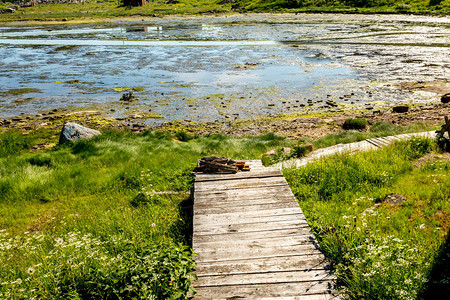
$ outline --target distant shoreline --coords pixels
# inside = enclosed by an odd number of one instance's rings
[[[116,1],[70,3],[50,4],[44,4],[26,7],[20,7],[12,3],[3,3],[0,7],[5,8],[10,7],[17,10],[12,13],[0,13],[0,23],[34,24],[83,23],[135,20],[141,18],[162,18],[181,17],[186,18],[212,16],[221,16],[247,14],[268,14],[305,15],[309,14],[370,15],[400,15],[433,16],[450,16],[450,5],[445,0],[439,5],[431,6],[424,0],[413,5],[405,4],[394,4],[390,6],[372,7],[353,7],[339,6],[305,7],[288,9],[276,7],[272,9],[253,5],[255,7],[236,7],[231,4],[218,4],[213,1],[200,4],[192,3],[185,1],[186,3],[175,4],[155,3],[151,2],[144,6],[138,7],[130,7],[118,6]]]

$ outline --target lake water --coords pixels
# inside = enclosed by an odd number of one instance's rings
[[[152,19],[129,22],[109,22],[105,24],[18,26],[0,27],[0,119],[21,114],[35,114],[55,108],[86,109],[99,109],[114,117],[122,117],[134,113],[145,115],[154,123],[170,120],[210,121],[226,119],[244,119],[277,114],[313,112],[351,108],[376,108],[401,102],[428,102],[437,100],[438,94],[423,92],[407,92],[396,87],[398,82],[449,80],[450,60],[450,19],[441,17],[379,16],[288,15],[280,16],[259,15],[229,17]],[[137,100],[125,105],[120,100],[122,93],[133,87]],[[39,92],[14,94],[7,91],[21,88],[36,88]],[[330,107],[327,102],[331,101],[339,105]]]

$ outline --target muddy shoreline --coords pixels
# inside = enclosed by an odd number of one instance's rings
[[[345,131],[341,126],[347,118],[365,118],[369,125],[379,122],[384,122],[404,126],[420,123],[424,123],[428,126],[440,126],[443,122],[445,116],[450,116],[450,103],[435,102],[426,105],[411,107],[407,113],[394,113],[392,109],[359,111],[358,110],[341,112],[337,113],[328,111],[313,115],[309,114],[292,116],[286,115],[280,115],[248,120],[244,120],[224,122],[192,122],[188,120],[171,121],[155,126],[146,125],[138,115],[134,118],[118,119],[105,115],[102,111],[95,110],[89,111],[66,111],[58,109],[35,115],[23,115],[7,119],[0,119],[0,132],[12,129],[21,130],[25,135],[41,129],[58,132],[65,122],[76,122],[83,125],[100,130],[127,130],[138,133],[148,130],[160,132],[184,132],[194,135],[224,134],[239,137],[264,134],[274,132],[295,141],[302,138],[319,138],[331,134]]]

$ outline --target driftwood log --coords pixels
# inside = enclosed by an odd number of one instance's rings
[[[194,171],[196,172],[211,173],[231,173],[233,174],[239,171],[248,171],[251,169],[243,162],[236,161],[223,157],[219,157],[212,156],[208,157],[204,157],[198,161],[197,166]]]

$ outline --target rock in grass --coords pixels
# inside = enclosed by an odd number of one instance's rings
[[[394,106],[393,108],[393,112],[398,113],[403,113],[408,112],[409,108],[409,106],[407,105],[397,105],[399,106]]]
[[[89,139],[97,135],[101,135],[101,132],[100,132],[96,130],[85,127],[75,123],[66,123],[63,127],[60,135],[59,144],[63,144],[67,142],[73,142],[82,139]]]
[[[383,200],[384,203],[389,204],[394,206],[398,206],[400,205],[406,200],[405,197],[399,194],[393,193],[386,195],[384,199]]]
[[[267,152],[263,155],[268,156],[273,156],[277,155],[276,151],[275,150],[271,150]]]
[[[448,94],[444,94],[441,98],[441,102],[444,103],[450,103],[450,93],[446,93]]]
[[[283,147],[282,150],[283,154],[287,155],[288,156],[291,154],[292,150],[292,148],[287,147]]]

